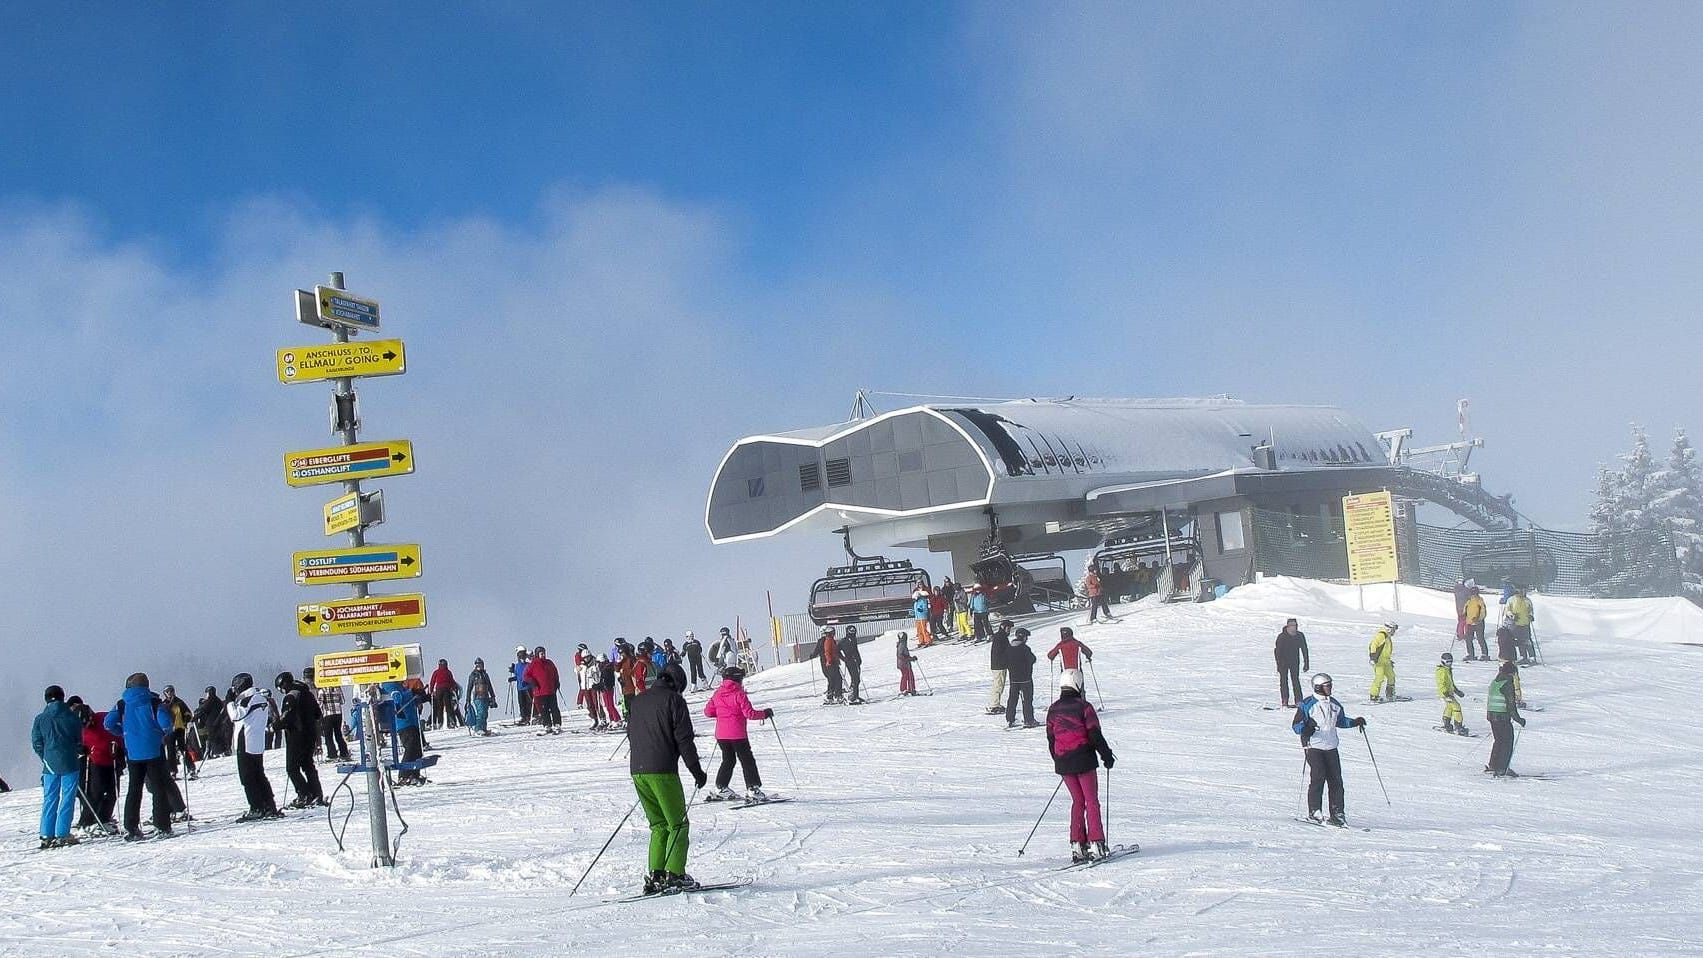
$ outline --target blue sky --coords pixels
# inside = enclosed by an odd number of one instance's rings
[[[341,268],[410,345],[409,375],[363,386],[367,438],[413,438],[421,472],[383,485],[393,513],[383,537],[425,548],[434,648],[459,660],[511,645],[707,630],[763,615],[766,588],[789,610],[834,544],[786,541],[712,549],[701,527],[702,499],[717,458],[737,436],[841,419],[856,387],[989,396],[1216,394],[1343,405],[1374,428],[1414,425],[1423,441],[1451,435],[1455,399],[1472,398],[1486,484],[1552,527],[1582,522],[1596,465],[1626,448],[1628,423],[1699,428],[1697,309],[1703,298],[1703,8],[1693,4],[604,4],[115,4],[6,4],[0,147],[1,403],[0,572],[21,597],[5,649],[25,683],[71,677],[111,685],[133,665],[295,663],[309,651],[287,626],[300,592],[284,574],[289,551],[320,547],[318,496],[282,486],[280,453],[325,444],[323,390],[275,383],[271,351],[318,338],[292,322],[288,293]]]

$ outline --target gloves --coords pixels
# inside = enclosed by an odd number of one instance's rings
[[[1369,663],[1376,665],[1378,657],[1376,653],[1368,653]]]
[[[1367,725],[1366,719],[1363,717],[1356,717],[1353,722],[1353,727],[1364,729]]]
[[[774,717],[775,711],[772,707],[763,709],[765,719],[771,719]]]
[[[1523,729],[1526,725],[1526,720],[1522,717],[1515,719],[1516,723]]]
[[[1318,726],[1315,720],[1308,716],[1304,721],[1302,729],[1302,734],[1303,738],[1310,738],[1318,730]]]
[[[696,787],[700,789],[707,783],[708,777],[706,773],[700,768],[692,770],[693,779]]]
[[[1115,755],[1108,753],[1103,757],[1103,763],[1108,770],[1112,769],[1115,763]]]

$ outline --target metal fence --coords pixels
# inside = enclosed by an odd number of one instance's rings
[[[1498,588],[1505,582],[1521,583],[1548,594],[1585,597],[1641,597],[1681,595],[1681,570],[1671,537],[1666,532],[1639,532],[1616,535],[1562,532],[1536,528],[1505,531],[1454,529],[1415,524],[1409,541],[1403,543],[1403,582],[1450,590],[1461,578],[1473,578],[1484,588]],[[1261,573],[1345,580],[1349,575],[1341,520],[1270,510],[1254,510],[1256,566]]]

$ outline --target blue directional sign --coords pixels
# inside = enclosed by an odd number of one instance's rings
[[[342,326],[354,330],[377,331],[380,327],[380,308],[378,302],[357,297],[345,291],[317,285],[315,290],[318,318],[322,324]]]

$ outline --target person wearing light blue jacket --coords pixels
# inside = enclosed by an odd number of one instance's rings
[[[1312,680],[1313,695],[1303,700],[1297,708],[1292,721],[1293,730],[1300,738],[1310,778],[1307,795],[1310,820],[1323,825],[1324,820],[1321,809],[1325,788],[1328,783],[1330,796],[1329,824],[1344,826],[1344,787],[1341,772],[1338,729],[1366,726],[1364,717],[1349,718],[1341,704],[1332,697],[1332,679],[1327,673],[1317,673]]]
[[[989,625],[989,600],[979,583],[971,587],[970,607],[975,641],[987,641],[991,636],[991,631]]]
[[[31,732],[32,748],[43,764],[42,782],[43,786],[40,837],[42,850],[79,843],[70,833],[79,780],[79,764],[82,741],[82,723],[65,703],[65,695],[61,686],[53,685],[45,689],[46,708],[34,719]]]
[[[160,838],[173,835],[171,824],[172,798],[177,794],[165,756],[164,742],[175,726],[171,712],[150,689],[148,675],[138,672],[130,676],[120,699],[108,713],[103,725],[108,732],[124,740],[128,776],[123,825],[127,842],[145,838],[140,831],[140,812],[143,785],[152,796],[152,821]]]
[[[419,760],[423,754],[421,731],[419,725],[418,698],[414,692],[399,682],[387,682],[381,688],[390,698],[394,707],[394,729],[402,749],[401,758],[406,762]],[[403,770],[397,777],[398,784],[420,785],[425,784],[425,780],[417,769]]]

